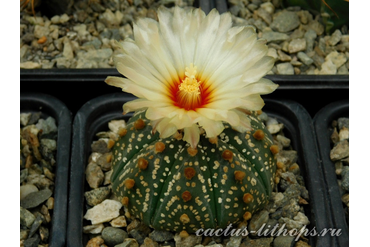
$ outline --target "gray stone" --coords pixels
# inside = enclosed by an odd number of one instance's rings
[[[29,61],[25,62],[20,63],[20,68],[23,69],[38,69],[42,67],[42,65],[40,63]]]
[[[20,207],[20,224],[25,227],[30,228],[34,221],[36,217],[30,212],[26,209],[22,207]]]
[[[104,180],[104,174],[100,167],[95,163],[89,163],[87,167],[85,172],[86,176],[86,179],[90,187],[94,189],[98,188],[102,183]]]
[[[111,165],[111,163],[112,153],[110,152],[111,153],[106,153],[101,155],[97,160],[97,165],[99,165],[104,172],[111,170],[112,163]]]
[[[46,242],[48,242],[49,236],[49,229],[45,227],[41,226],[40,226],[39,230],[39,234],[41,239],[41,241]]]
[[[28,169],[26,168],[27,169],[22,169],[20,172],[20,183],[22,184],[26,179],[28,175]]]
[[[30,228],[29,237],[32,237],[38,230],[41,225],[45,219],[41,214],[38,214],[36,218]]]
[[[99,38],[94,38],[90,41],[86,42],[81,46],[87,47],[88,46],[92,46],[96,49],[99,49],[101,47],[102,43]]]
[[[291,53],[296,53],[300,51],[304,51],[306,48],[306,40],[304,39],[293,39],[289,44],[288,49],[290,54]]]
[[[328,40],[328,44],[332,46],[334,46],[340,42],[342,37],[342,35],[341,31],[337,29],[337,30],[334,31]]]
[[[49,28],[44,26],[36,25],[34,31],[34,37],[38,39],[39,39],[44,36],[46,37],[48,36],[50,32],[49,33]]]
[[[63,14],[61,17],[60,15],[59,22],[63,24],[64,23],[68,22],[70,18],[69,17],[67,14]]]
[[[149,234],[149,237],[155,241],[158,242],[163,242],[168,241],[174,238],[174,237],[173,233],[167,231],[155,230]]]
[[[113,246],[116,247],[139,247],[139,245],[137,241],[133,238],[126,238],[123,243]]]
[[[53,190],[54,184],[54,182],[47,178],[43,175],[36,174],[32,174],[27,177],[27,183],[29,184],[33,184],[38,187],[39,191],[40,190],[46,189]]]
[[[315,40],[317,36],[316,32],[314,30],[310,29],[308,29],[304,36],[304,37],[306,40],[306,53],[308,53],[312,51],[313,51]]]
[[[288,236],[290,235],[284,236],[285,235],[280,235],[275,238],[273,243],[273,247],[293,247],[295,242],[295,237],[293,236]]]
[[[310,222],[305,214],[301,212],[298,212],[297,214],[293,219],[284,217],[280,218],[279,223],[284,224],[285,222],[287,229],[300,229],[304,226],[307,226]]]
[[[92,225],[88,225],[83,227],[83,231],[84,233],[97,234],[101,233],[104,228],[104,224],[103,223],[99,223],[99,224]]]
[[[38,235],[35,235],[34,237],[26,239],[25,241],[24,239],[23,246],[24,247],[38,247],[39,245],[40,239]]]
[[[33,192],[29,194],[24,198],[20,201],[21,207],[28,209],[29,208],[33,208],[39,205],[44,202],[52,195],[52,191],[48,189],[44,189],[36,192]]]
[[[306,53],[302,52],[298,52],[297,56],[300,60],[301,61],[306,65],[308,66],[312,64],[313,63],[313,59],[309,57]]]
[[[55,59],[57,69],[58,68],[70,68],[72,64],[71,60],[67,58],[63,57],[60,57]]]
[[[299,26],[300,23],[298,15],[297,16],[296,12],[286,11],[282,11],[275,16],[270,26],[273,30],[275,30],[279,32],[287,32],[291,31]]]
[[[147,237],[145,238],[143,244],[139,247],[158,247],[159,245],[159,244],[150,238]]]
[[[322,35],[324,31],[324,27],[319,21],[315,20],[314,20],[309,23],[308,28],[309,28],[315,31],[317,35],[317,36],[321,36]]]
[[[49,152],[55,151],[57,148],[57,144],[55,140],[52,139],[48,139],[44,138],[46,139],[41,139],[40,142],[43,147],[48,149]]]
[[[53,132],[57,132],[57,127],[55,119],[53,117],[49,117],[44,120],[45,119],[40,119],[36,125],[37,128],[41,130],[42,130],[42,134],[48,134]]]
[[[251,219],[248,225],[248,231],[252,234],[256,233],[262,226],[268,222],[269,216],[269,212],[265,210],[263,210],[254,214]]]
[[[288,38],[290,37],[286,34],[277,32],[269,31],[271,32],[263,32],[261,38],[266,40],[268,43],[271,42],[278,42],[286,40],[290,39]]]
[[[21,200],[27,196],[27,195],[31,193],[39,191],[38,190],[38,189],[35,185],[31,184],[27,184],[20,186],[20,200]]]
[[[104,13],[100,14],[99,19],[102,23],[103,23],[108,27],[117,26],[117,28],[120,24],[123,18],[122,13],[118,11],[115,12],[117,13],[113,13],[110,9],[106,9]]]
[[[93,142],[91,146],[92,152],[103,153],[101,154],[105,153],[108,153],[110,151],[107,146],[107,142],[106,142],[103,140],[99,140],[94,142]]]
[[[279,58],[280,61],[287,62],[291,61],[291,57],[282,51],[280,50],[277,51]]]
[[[264,9],[262,8],[261,8],[256,11],[256,12],[259,17],[263,19],[263,21],[264,21],[269,25],[271,24],[272,20],[271,14]]]
[[[23,42],[27,44],[28,42],[28,44],[32,42],[35,38],[35,35],[32,33],[27,33],[23,35],[22,38],[21,38]]]
[[[73,49],[71,43],[69,39],[65,37],[63,43],[64,47],[63,48],[63,56],[68,59],[73,59],[74,57]]]
[[[349,143],[347,140],[343,140],[343,141],[338,142],[333,148],[330,152],[330,158],[332,161],[336,161],[347,157],[349,156]]]
[[[25,126],[27,125],[29,120],[31,116],[31,113],[21,113],[20,116],[20,124],[24,126]]]
[[[136,239],[139,244],[142,245],[144,242],[147,235],[148,234],[146,234],[138,229],[133,229],[129,231],[129,233],[132,237]]]
[[[229,241],[226,245],[226,247],[239,247],[241,243],[242,239],[242,238],[241,234],[240,236],[231,236]]]
[[[347,62],[347,58],[345,54],[341,53],[339,53],[336,51],[332,51],[326,56],[325,60],[329,60],[335,65],[337,69],[343,65]]]
[[[246,239],[241,246],[244,247],[270,247],[272,242],[273,242],[274,237],[264,238],[260,238],[252,239],[248,237]]]
[[[87,204],[91,206],[94,206],[100,203],[108,197],[110,193],[110,188],[108,187],[101,187],[90,191],[85,192],[84,194]]]
[[[109,246],[114,246],[118,244],[123,243],[124,239],[128,237],[128,233],[125,231],[124,230],[113,227],[106,227],[102,232],[102,234],[101,235],[104,240],[104,243]]]
[[[341,180],[341,186],[343,190],[348,191],[349,191],[349,166],[345,166],[342,168],[341,177],[342,177]]]
[[[20,229],[20,240],[24,240],[28,238],[28,236],[29,230],[26,230]]]
[[[276,65],[278,73],[278,74],[283,75],[294,75],[294,69],[292,65],[293,64],[287,63],[280,63]]]
[[[324,75],[335,75],[337,73],[337,69],[335,64],[330,60],[328,60],[324,62],[321,66],[321,71],[320,69],[319,74]]]
[[[197,236],[193,234],[191,234],[187,237],[183,238],[177,233],[174,238],[175,242],[176,242],[176,246],[187,247],[192,247],[196,245],[201,243],[202,239],[202,236]]]
[[[339,131],[340,130],[344,128],[344,127],[348,129],[349,129],[349,118],[341,117],[343,118],[338,118],[337,122],[338,126]]]

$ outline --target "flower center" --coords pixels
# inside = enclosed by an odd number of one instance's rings
[[[178,90],[176,94],[176,101],[179,107],[181,107],[187,110],[194,110],[202,105],[202,99],[201,84],[196,78],[197,69],[196,65],[195,68],[191,62],[190,67],[186,67],[185,72],[185,78],[181,83],[178,88]]]

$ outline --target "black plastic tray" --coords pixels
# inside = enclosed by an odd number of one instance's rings
[[[52,217],[49,244],[50,247],[64,247],[66,242],[67,212],[69,165],[71,134],[72,117],[68,108],[58,99],[50,95],[37,93],[29,94],[24,94],[20,93],[20,113],[35,112],[42,112],[41,118],[45,118],[49,116],[54,118],[58,127],[56,160],[55,183],[53,195],[54,197],[54,207]]]
[[[84,236],[83,231],[83,218],[85,206],[84,197],[84,193],[86,184],[84,171],[85,171],[86,162],[91,152],[91,144],[94,139],[97,132],[107,130],[109,121],[115,119],[123,119],[122,112],[122,105],[126,102],[136,98],[132,96],[127,96],[121,93],[115,93],[101,96],[93,99],[86,103],[78,112],[75,117],[73,125],[73,137],[71,163],[69,208],[68,217],[67,247],[83,247],[87,240]],[[325,185],[321,169],[319,166],[316,142],[313,129],[312,120],[308,113],[301,105],[291,101],[266,100],[264,111],[271,116],[276,118],[285,125],[285,133],[292,141],[293,148],[299,153],[299,162],[301,169],[310,197],[310,204],[305,209],[307,215],[311,223],[308,228],[314,228],[319,231],[330,226],[330,222],[327,202]],[[321,237],[310,237],[310,242],[311,246],[324,247],[332,246],[333,239],[328,235]]]
[[[31,92],[36,90],[39,92],[51,94],[64,102],[74,115],[88,101],[102,95],[117,92],[117,88],[108,85],[103,81],[109,76],[121,76],[116,69],[47,69],[24,70],[20,70],[21,88],[21,92]],[[312,118],[322,107],[337,100],[349,98],[349,75],[269,75],[264,77],[280,85],[273,94],[267,95],[264,98],[281,99],[288,99],[296,101],[306,109]],[[55,90],[55,84],[63,83],[66,88],[74,88],[66,94],[63,90]]]
[[[349,226],[346,220],[345,214],[343,209],[339,187],[337,181],[337,177],[335,173],[335,168],[334,163],[330,159],[330,152],[332,148],[330,140],[330,137],[332,133],[331,122],[341,117],[349,117],[349,100],[340,100],[327,105],[318,112],[314,118],[314,124],[319,151],[324,175],[328,190],[328,196],[330,200],[330,204],[333,221],[335,229],[342,229],[342,235],[337,238],[338,246],[343,247],[349,246]]]

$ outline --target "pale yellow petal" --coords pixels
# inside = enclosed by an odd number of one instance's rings
[[[197,124],[193,124],[192,126],[185,128],[184,129],[184,133],[183,140],[187,142],[192,146],[190,147],[196,148],[200,138],[200,132],[199,127]]]
[[[224,126],[222,122],[220,121],[216,121],[203,117],[202,120],[199,121],[199,125],[205,129],[206,135],[208,138],[215,137],[222,133],[223,129],[224,131]]]
[[[156,130],[160,133],[160,137],[162,138],[166,138],[171,136],[172,135],[176,133],[177,129],[177,128],[174,124],[170,123],[170,120],[172,120],[168,118],[164,118],[157,124],[156,125]]]

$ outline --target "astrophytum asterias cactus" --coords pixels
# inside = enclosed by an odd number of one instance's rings
[[[277,85],[262,77],[273,67],[273,59],[267,56],[267,46],[258,39],[252,27],[232,27],[231,15],[227,13],[220,15],[215,9],[207,15],[198,9],[188,11],[175,7],[172,12],[164,8],[158,10],[159,23],[151,19],[141,19],[134,26],[134,40],[126,40],[119,44],[122,49],[122,54],[116,56],[115,61],[118,71],[127,78],[109,77],[105,81],[110,85],[120,87],[125,91],[136,95],[139,99],[126,103],[123,107],[124,113],[135,111],[134,115],[120,132],[121,138],[114,144],[112,165],[113,171],[111,179],[113,192],[127,208],[131,215],[140,219],[152,228],[178,232],[184,230],[190,233],[202,228],[223,228],[231,224],[248,220],[252,214],[265,206],[269,199],[274,183],[274,177],[276,168],[274,155],[279,151],[257,114],[264,104],[260,95],[270,93],[276,89]]]

